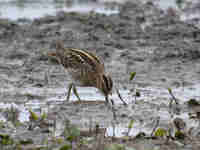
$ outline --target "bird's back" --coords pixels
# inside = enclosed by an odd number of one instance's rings
[[[81,84],[85,86],[93,86],[94,82],[99,74],[103,74],[105,69],[104,70],[104,65],[102,61],[96,56],[90,52],[83,50],[71,48],[64,48],[64,46],[59,44],[63,44],[61,43],[57,43],[56,50],[57,56],[59,57],[60,61],[60,62],[69,73],[71,76],[75,81],[79,81],[80,83]]]

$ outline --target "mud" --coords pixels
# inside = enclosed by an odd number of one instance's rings
[[[64,124],[66,120],[81,129],[86,130],[98,124],[103,128],[107,128],[106,136],[124,136],[123,132],[127,132],[127,128],[130,120],[134,120],[134,124],[131,135],[136,136],[139,132],[144,132],[148,135],[150,135],[155,125],[155,121],[158,117],[160,121],[159,127],[168,129],[170,125],[176,117],[182,118],[187,125],[187,132],[190,130],[193,143],[186,139],[182,141],[172,141],[166,145],[158,140],[141,140],[135,139],[133,143],[127,142],[127,145],[131,145],[140,149],[145,149],[150,147],[153,149],[199,149],[200,145],[199,141],[199,127],[198,122],[190,118],[189,114],[191,111],[186,102],[192,98],[199,100],[200,66],[200,38],[199,19],[187,20],[181,20],[181,12],[177,13],[169,10],[163,10],[151,2],[143,3],[138,1],[121,4],[114,3],[119,9],[119,13],[107,15],[93,12],[88,13],[68,12],[61,11],[52,16],[47,16],[31,20],[27,19],[19,19],[16,21],[0,18],[0,66],[1,102],[3,107],[1,112],[3,120],[6,120],[6,127],[2,129],[1,133],[13,134],[13,130],[17,130],[13,139],[20,137],[28,139],[31,136],[33,144],[42,144],[50,135],[37,128],[32,131],[27,130],[30,122],[30,115],[27,109],[31,109],[39,114],[44,111],[54,118],[48,120],[57,120],[55,132],[56,136],[62,137],[62,133],[65,127]],[[67,87],[71,80],[65,71],[58,63],[47,57],[47,52],[55,51],[55,42],[59,39],[64,42],[65,47],[73,47],[83,49],[87,49],[96,54],[105,62],[106,70],[113,78],[115,87],[119,89],[122,96],[129,106],[123,106],[114,90],[112,98],[115,103],[114,108],[105,105],[103,96],[94,88],[78,88],[81,97],[86,101],[94,100],[94,102],[82,103],[74,104],[65,102]],[[14,105],[19,111],[18,120],[22,119],[25,125],[17,127],[12,125],[5,114],[6,108],[12,108],[10,105]],[[172,98],[167,89],[172,88],[173,93],[179,100],[179,113],[176,112],[177,108],[168,106]],[[136,77],[133,81],[129,81],[130,73],[136,71]],[[141,97],[135,97],[135,91],[140,91]],[[72,94],[72,101],[76,101],[76,97]],[[114,125],[116,129],[115,134],[113,131]],[[114,111],[116,118],[112,117]],[[189,7],[188,12],[192,13]]]

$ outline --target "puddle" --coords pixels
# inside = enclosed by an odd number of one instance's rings
[[[156,3],[161,9],[165,10],[169,8],[169,7],[176,8],[177,8],[176,1],[174,0],[157,0]]]
[[[166,102],[166,100],[169,100],[171,97],[169,93],[167,87],[166,89],[157,87],[147,87],[143,88],[137,88],[140,93],[141,93],[141,97],[136,98],[139,100],[151,101],[153,100],[155,102],[154,100],[160,100],[155,103],[159,103]],[[172,88],[172,91],[175,97],[180,100],[180,103],[183,103],[187,101],[192,98],[196,99],[200,99],[200,84],[197,84],[189,86],[186,87]],[[169,101],[167,101],[168,104]]]
[[[174,115],[172,119],[169,114],[170,113],[162,111],[164,112],[158,114],[158,115],[160,119],[159,123],[158,128],[161,128],[168,129],[170,124],[173,125],[173,123],[172,123],[175,118],[181,118],[186,124],[186,130],[188,130],[194,128],[198,128],[199,124],[198,121],[197,121],[190,119],[188,113],[183,113],[180,115]],[[148,119],[144,121],[146,122],[135,121],[133,122],[133,126],[129,132],[128,136],[136,136],[140,133],[144,133],[148,136],[150,136],[156,124],[156,120],[158,119],[152,120],[148,120]],[[128,128],[128,124],[124,124],[122,123],[113,126],[109,126],[106,131],[106,136],[110,136],[121,137],[126,136],[129,129]]]
[[[126,1],[118,0],[100,0],[97,2],[89,1],[73,0],[75,1],[53,0],[49,0],[45,1],[41,0],[32,1],[28,0],[0,0],[0,17],[4,18],[8,18],[12,20],[16,20],[20,18],[24,18],[33,19],[41,17],[47,15],[54,15],[59,11],[74,12],[78,12],[87,13],[91,11],[108,15],[119,13],[119,7],[115,5],[110,5],[107,3],[112,2],[123,3]],[[177,6],[175,0],[156,0],[155,2],[161,9],[166,10],[170,7],[177,9]],[[192,13],[188,15],[189,14],[182,13],[181,16],[181,20],[186,20],[199,17],[199,13]]]
[[[30,114],[29,110],[33,111],[35,113],[40,116],[41,114],[49,112],[48,111],[48,105],[47,107],[46,103],[42,103],[36,100],[34,100],[23,104],[7,103],[0,103],[0,109],[4,111],[1,111],[0,116],[0,121],[4,121],[3,122],[7,121],[5,117],[4,117],[2,112],[4,112],[6,110],[11,110],[12,108],[18,110],[19,112],[18,120],[23,123],[23,122],[27,122],[30,121],[29,116],[30,118]]]
[[[19,97],[23,96],[28,98],[24,98],[25,103],[27,100],[26,106],[30,106],[35,109],[38,108],[45,106],[44,107],[48,104],[54,104],[57,102],[62,102],[67,99],[66,98],[66,94],[67,90],[65,87],[61,88],[42,88],[44,89],[32,87],[30,88],[13,88],[1,89],[1,94],[2,96],[12,94],[10,95],[15,95],[15,97],[19,96]],[[148,87],[142,88],[138,87],[137,90],[140,92],[141,96],[135,98],[134,94],[135,92],[130,93],[130,91],[128,90],[121,90],[119,91],[122,97],[126,102],[127,103],[133,103],[135,100],[139,102],[140,100],[148,102],[151,102],[155,104],[159,104],[163,103],[168,104],[171,97],[167,89],[152,87]],[[192,98],[199,99],[200,99],[200,83],[195,85],[188,86],[184,88],[183,87],[177,88],[172,88],[172,91],[175,97],[180,100],[180,103],[183,103],[187,101]],[[91,101],[95,101],[97,100],[104,101],[104,96],[95,88],[87,87],[85,88],[77,87],[78,92],[82,100]],[[122,103],[118,96],[116,92],[114,91],[112,96],[109,97],[114,100],[115,104],[120,105],[118,104],[123,104]],[[73,92],[71,94],[70,101],[77,101],[77,99]],[[1,105],[0,107],[1,109],[3,105]],[[30,98],[27,97],[32,97]],[[10,106],[12,105],[11,103]]]
[[[76,0],[70,2],[51,0],[44,1],[40,0],[35,1],[21,0],[10,0],[8,1],[0,0],[0,16],[4,18],[8,18],[14,20],[16,20],[20,18],[24,18],[33,19],[47,15],[55,15],[57,11],[61,11],[74,12],[72,11],[86,13],[92,11],[105,14],[108,15],[118,13],[118,7],[114,6],[109,6],[103,3],[99,2],[85,1],[83,2]]]
[[[192,6],[190,6],[192,3],[193,7],[194,7],[198,1],[194,0],[192,1],[188,0],[190,1],[186,1],[184,2],[183,0],[183,4],[182,6],[183,10],[180,10],[177,5],[176,2],[176,0],[158,0],[154,2],[162,9],[166,11],[169,8],[174,8],[180,16],[180,20],[185,21],[195,19],[199,19],[200,17],[199,13],[199,9],[195,8],[194,9],[190,8]],[[198,24],[200,24],[199,21]],[[185,8],[186,10],[183,9]]]
[[[126,126],[123,124],[119,124],[117,125],[108,127],[106,130],[106,136],[110,136],[121,137],[126,136],[129,129],[128,128],[128,123]],[[133,128],[130,131],[128,135],[131,136],[135,136],[140,133],[143,132],[146,134],[150,134],[151,132],[151,130],[146,128],[138,122],[134,122],[133,124]]]
[[[185,13],[181,15],[181,18],[179,18],[183,21],[195,19],[198,19],[196,18],[200,19],[200,17],[199,12],[193,12],[195,13],[187,14],[189,13],[185,14]]]
[[[24,122],[29,121],[29,113],[27,109],[28,108],[26,108],[22,105],[17,105],[14,103],[0,103],[0,109],[4,110],[8,109],[10,110],[12,108],[16,109],[20,111],[19,114],[19,118],[18,118],[20,122]],[[0,115],[0,121],[4,121],[3,122],[7,121],[5,117],[4,117],[2,113]]]

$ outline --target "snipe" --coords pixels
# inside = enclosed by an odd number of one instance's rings
[[[57,40],[56,45],[56,52],[52,52],[48,53],[48,56],[51,56],[56,57],[59,63],[63,65],[63,66],[68,72],[71,76],[72,82],[69,87],[67,97],[67,101],[69,101],[72,87],[74,92],[74,93],[79,100],[81,100],[77,91],[76,86],[89,87],[94,87],[100,90],[103,94],[105,97],[106,102],[108,102],[108,95],[112,94],[113,82],[110,76],[106,74],[104,64],[98,57],[90,52],[83,50],[72,48],[65,48],[62,42]]]

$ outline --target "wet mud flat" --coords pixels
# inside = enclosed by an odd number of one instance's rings
[[[59,149],[63,147],[67,149],[135,149],[139,150],[146,149],[192,149],[196,150],[200,149],[199,136],[199,116],[200,108],[199,104],[200,56],[200,32],[197,19],[191,20],[181,20],[180,16],[171,10],[167,11],[162,10],[152,3],[142,3],[138,1],[116,4],[120,9],[118,14],[107,15],[95,13],[59,12],[54,16],[47,16],[33,20],[21,19],[14,21],[7,19],[0,19],[0,78],[1,110],[0,137],[2,149]],[[89,50],[95,53],[105,62],[106,70],[113,78],[115,85],[128,105],[123,105],[115,91],[110,99],[114,99],[115,105],[106,105],[102,96],[94,88],[78,89],[83,102],[77,102],[76,97],[72,94],[72,101],[66,103],[66,92],[70,79],[64,69],[54,60],[47,57],[47,52],[55,51],[55,43],[58,39],[62,40],[65,46]],[[136,77],[130,82],[130,72],[136,72]]]

